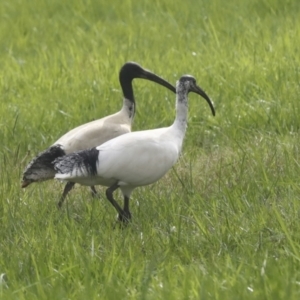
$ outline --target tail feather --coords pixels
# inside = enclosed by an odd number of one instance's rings
[[[57,158],[65,155],[65,151],[63,150],[61,145],[55,145],[40,153],[28,164],[23,173],[22,184],[23,188],[27,186],[32,182],[43,181],[53,178],[55,174],[53,161]]]
[[[88,150],[84,150],[66,155],[58,158],[54,160],[54,169],[56,172],[55,178],[61,179],[65,179],[77,177],[82,177],[95,176],[97,173],[97,164],[99,152],[96,148],[93,148]]]

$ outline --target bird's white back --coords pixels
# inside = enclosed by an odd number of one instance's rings
[[[84,124],[73,129],[64,135],[52,145],[61,145],[66,154],[94,147],[102,144],[111,139],[123,134],[127,133],[131,131],[131,121],[124,109],[114,114],[85,124]]]

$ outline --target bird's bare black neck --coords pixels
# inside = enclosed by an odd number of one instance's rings
[[[135,102],[132,83],[133,78],[127,78],[123,75],[124,76],[120,75],[120,83],[122,90],[124,98],[125,98],[129,101],[127,107],[129,104],[128,110],[130,113],[130,117],[134,116],[135,112]]]

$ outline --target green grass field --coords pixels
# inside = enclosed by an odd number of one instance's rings
[[[0,5],[0,171],[0,299],[249,299],[300,299],[300,189],[298,184],[300,156],[300,2],[296,0],[210,0],[88,1],[46,0],[1,0]],[[128,60],[136,61],[174,84],[180,76],[187,73],[195,76],[198,83],[214,101],[217,115],[213,118],[207,103],[196,95],[190,94],[189,126],[181,159],[163,179],[153,185],[134,190],[131,202],[133,220],[126,229],[114,228],[116,212],[104,196],[104,188],[98,187],[101,199],[92,199],[88,189],[79,186],[71,193],[61,211],[56,206],[64,185],[55,181],[34,184],[22,191],[20,184],[23,169],[32,158],[73,127],[118,111],[123,103],[118,78],[119,68]],[[150,82],[137,79],[133,84],[138,110],[132,130],[150,129],[170,125],[174,118],[175,96],[169,91]]]

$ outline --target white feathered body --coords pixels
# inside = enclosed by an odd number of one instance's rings
[[[73,161],[69,172],[62,170],[62,174],[57,173],[55,178],[67,181],[71,181],[85,185],[99,185],[110,186],[117,182],[121,187],[132,187],[147,185],[153,183],[163,177],[167,172],[176,162],[180,154],[183,137],[181,133],[177,131],[174,125],[170,127],[151,130],[128,133],[111,140],[97,147],[98,152],[98,156],[95,162],[96,166],[96,174],[91,174],[86,167],[74,167]],[[54,165],[57,169],[61,168],[59,161]],[[68,156],[65,156],[62,161],[65,163]],[[88,149],[85,154],[89,155]]]

